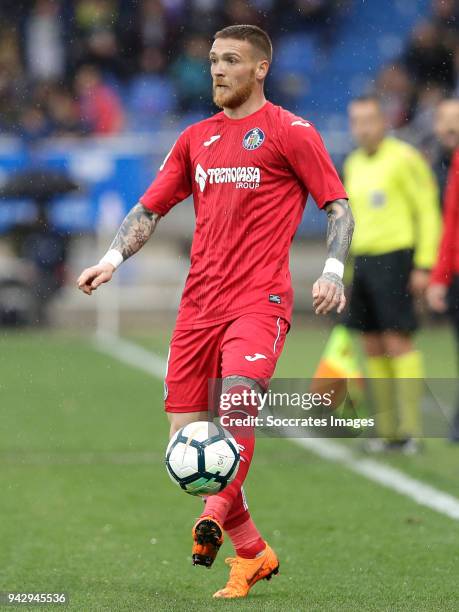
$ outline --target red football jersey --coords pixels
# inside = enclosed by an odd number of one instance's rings
[[[448,175],[447,184],[444,199],[444,212],[443,233],[437,258],[437,262],[432,272],[431,278],[431,282],[450,286],[454,276],[459,274],[459,149],[457,149],[453,157]]]
[[[193,194],[196,224],[191,253],[191,265],[182,297],[176,325],[177,329],[201,328],[236,318],[244,313],[266,313],[281,316],[290,322],[293,298],[289,268],[289,248],[302,216],[308,193],[312,195],[319,208],[338,198],[348,198],[319,134],[311,124],[280,107],[267,101],[261,109],[243,119],[231,119],[222,112],[189,127],[182,133],[165,159],[156,178],[139,201],[148,209],[163,216],[176,204]]]

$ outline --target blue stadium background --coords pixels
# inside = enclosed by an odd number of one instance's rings
[[[5,37],[0,45],[0,179],[5,180],[11,171],[44,166],[64,169],[83,186],[79,193],[55,200],[51,218],[58,228],[74,233],[93,230],[103,201],[116,195],[122,208],[129,209],[154,176],[164,154],[184,126],[215,111],[209,102],[208,47],[214,29],[237,21],[256,23],[268,29],[274,41],[274,62],[267,87],[268,97],[316,123],[338,165],[351,146],[346,127],[346,106],[351,97],[379,88],[381,94],[397,70],[408,72],[413,49],[413,32],[425,23],[435,24],[438,48],[444,25],[456,29],[455,17],[446,22],[439,1],[409,0],[380,3],[362,0],[332,0],[296,1],[256,0],[252,2],[201,0],[148,0],[126,3],[113,0],[37,1],[23,5],[6,0],[0,9]],[[455,76],[441,74],[423,84],[409,73],[405,87],[410,94],[400,93],[400,100],[410,99],[393,119],[393,128],[411,128],[416,135],[418,115],[426,112],[422,104],[422,87],[440,87],[442,95],[455,90]],[[85,115],[84,94],[78,84],[79,72],[91,64],[104,88],[109,110],[120,118],[109,130],[99,129],[91,112]],[[4,233],[15,224],[34,215],[34,203],[18,199],[0,205],[0,231]],[[323,220],[310,206],[299,231],[303,235],[313,235],[323,230]],[[46,47],[49,57],[61,60],[46,64]],[[385,70],[390,78],[377,82]]]

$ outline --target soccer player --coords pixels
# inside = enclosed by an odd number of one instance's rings
[[[367,449],[376,451],[399,450],[406,453],[415,452],[420,448],[417,439],[421,434],[420,405],[423,373],[422,356],[414,347],[412,336],[417,327],[413,298],[420,298],[427,288],[430,270],[435,262],[440,223],[438,191],[432,172],[418,151],[410,145],[386,134],[386,121],[379,101],[376,97],[369,96],[356,99],[350,103],[349,112],[351,130],[358,147],[347,159],[344,166],[345,185],[353,204],[356,227],[351,249],[355,257],[353,281],[347,325],[361,332],[367,359],[367,369],[370,378],[377,379],[372,386],[376,411],[379,439],[368,441]]]
[[[431,276],[431,280],[427,293],[428,303],[434,311],[442,313],[448,311],[455,330],[457,345],[459,349],[459,149],[457,149],[452,159],[445,192],[443,233],[437,260]],[[459,399],[450,432],[450,438],[452,442],[459,443]]]
[[[196,221],[190,267],[170,345],[165,386],[165,408],[171,424],[171,435],[190,422],[210,419],[208,408],[208,379],[222,378],[222,391],[227,394],[266,390],[281,352],[290,325],[293,297],[288,263],[290,245],[301,218],[308,193],[328,216],[328,256],[322,274],[312,287],[313,304],[316,314],[325,314],[336,308],[340,313],[345,305],[342,277],[353,229],[353,219],[345,192],[318,132],[309,122],[264,99],[264,83],[272,58],[272,44],[266,32],[252,25],[236,25],[217,32],[209,55],[214,102],[223,111],[191,126],[182,133],[166,157],[155,180],[125,218],[108,252],[97,265],[83,271],[77,283],[87,295],[111,278],[115,269],[144,245],[161,219],[170,209],[193,193]],[[254,453],[254,429],[229,428],[239,446],[241,459],[236,479],[220,493],[206,498],[204,510],[193,528],[193,563],[211,567],[226,532],[235,547],[236,557],[227,560],[231,567],[228,583],[213,596],[220,598],[245,597],[256,582],[278,572],[278,557],[261,536],[249,513],[242,487]],[[241,406],[225,412],[229,423],[232,411],[240,418]],[[245,414],[256,415],[256,406],[244,407]]]

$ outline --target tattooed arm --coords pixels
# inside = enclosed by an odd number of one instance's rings
[[[114,249],[120,252],[124,261],[137,252],[148,240],[153,233],[160,218],[158,214],[147,210],[141,203],[137,203],[128,214],[123,221],[110,247],[110,250]]]
[[[110,281],[114,271],[120,264],[138,251],[148,240],[153,233],[161,216],[148,210],[142,204],[137,203],[130,211],[123,221],[107,253],[98,264],[84,270],[77,281],[78,287],[85,293],[89,295],[101,284]]]
[[[343,278],[344,263],[348,254],[354,228],[354,219],[347,200],[339,199],[329,203],[325,207],[328,218],[327,241],[328,257],[322,274],[313,287],[313,304],[316,314],[326,314],[336,307],[338,313],[342,313],[346,302],[344,292]]]

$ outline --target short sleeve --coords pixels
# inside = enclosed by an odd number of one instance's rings
[[[189,135],[186,129],[179,137],[165,158],[156,177],[142,197],[140,199],[140,203],[146,208],[163,216],[174,206],[188,197],[192,191],[190,174],[189,151]]]
[[[285,154],[292,169],[314,199],[319,208],[323,208],[327,202],[342,198],[348,199],[348,197],[327,150],[318,132],[309,122],[298,119],[291,119],[286,127],[285,142]]]

